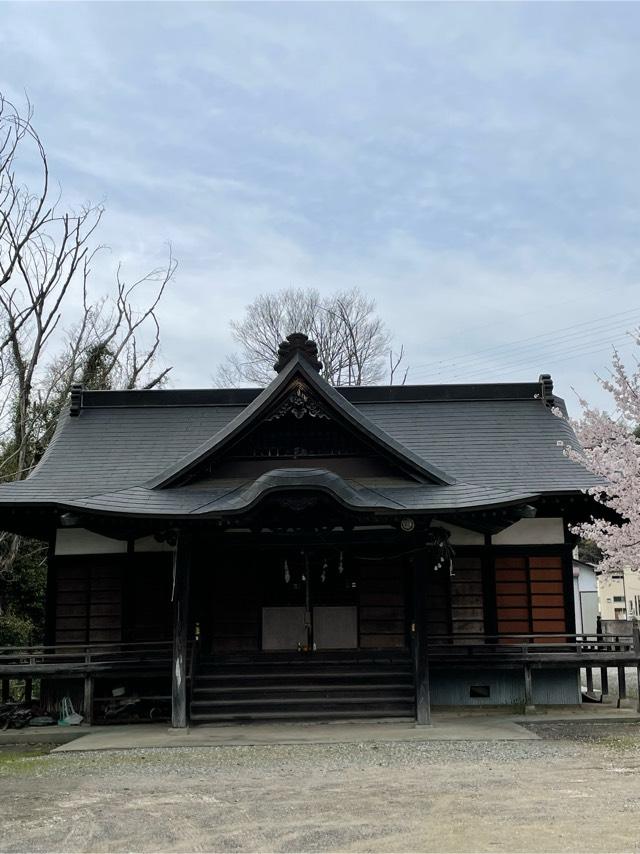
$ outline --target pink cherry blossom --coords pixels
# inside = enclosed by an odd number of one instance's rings
[[[634,432],[640,424],[640,366],[637,360],[631,371],[623,364],[618,353],[614,352],[609,378],[598,378],[603,388],[610,393],[613,405],[611,413],[592,407],[581,399],[582,415],[572,425],[584,450],[584,457],[576,449],[567,448],[567,455],[586,464],[596,473],[608,479],[608,486],[589,490],[601,503],[618,515],[619,523],[608,521],[594,516],[587,522],[577,525],[573,530],[582,537],[593,540],[605,555],[601,566],[604,571],[620,570],[625,567],[640,569],[640,443]],[[640,345],[640,332],[635,332],[634,339]]]

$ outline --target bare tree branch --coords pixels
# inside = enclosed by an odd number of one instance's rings
[[[387,356],[390,350],[391,336],[381,319],[377,316],[375,303],[356,288],[322,297],[316,289],[297,289],[291,288],[272,294],[261,295],[248,306],[243,320],[231,322],[232,335],[238,346],[238,351],[229,355],[218,370],[217,380],[225,385],[235,385],[245,382],[254,382],[265,386],[273,377],[273,366],[280,342],[293,331],[303,332],[316,342],[323,366],[322,374],[332,385],[360,385],[385,381]],[[391,361],[388,379],[392,382],[399,365]],[[400,362],[405,353],[401,349]]]
[[[23,113],[0,95],[0,480],[24,479],[32,471],[50,440],[62,408],[67,404],[72,384],[79,381],[96,388],[156,388],[166,380],[170,367],[154,370],[159,354],[161,332],[156,311],[177,266],[170,246],[166,263],[127,285],[118,266],[113,291],[91,296],[91,266],[103,248],[93,243],[103,215],[103,207],[86,205],[75,211],[63,208],[60,192],[52,197],[49,187],[49,170],[44,147],[32,124],[33,111],[29,102]],[[35,192],[19,179],[18,166],[23,154],[39,163],[40,177]],[[19,546],[19,538],[0,535],[0,576],[12,566]]]

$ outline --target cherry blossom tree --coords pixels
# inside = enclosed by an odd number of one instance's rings
[[[612,397],[612,413],[591,407],[584,400],[580,401],[583,408],[581,417],[572,425],[584,449],[588,466],[596,473],[607,479],[608,485],[589,490],[611,513],[606,514],[608,518],[595,518],[575,526],[574,532],[594,542],[603,553],[602,571],[620,571],[625,567],[640,570],[640,443],[639,439],[640,415],[640,363],[637,359],[631,370],[624,365],[619,354],[615,350],[608,378],[598,378],[601,385]],[[566,454],[585,463],[585,458],[573,449],[568,449]],[[640,329],[633,336],[640,346]]]

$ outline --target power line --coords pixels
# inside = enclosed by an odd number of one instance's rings
[[[584,342],[555,350],[551,356],[534,355],[512,361],[505,365],[494,364],[482,367],[476,367],[467,372],[450,374],[450,381],[460,378],[469,379],[480,376],[484,376],[488,373],[506,371],[512,372],[518,368],[531,365],[533,361],[565,360],[577,358],[610,349],[614,344],[628,340],[631,343],[632,337],[626,334],[611,337],[607,337]],[[535,370],[540,370],[539,364]]]
[[[513,358],[506,360],[508,364],[516,366],[529,364],[533,361],[539,362],[551,359],[555,360],[566,355],[574,353],[587,352],[595,345],[602,345],[609,348],[620,342],[631,339],[626,331],[615,335],[609,335],[599,338],[592,338],[587,341],[575,342],[556,348],[552,351],[546,350],[534,352],[526,355],[518,354]],[[471,373],[480,374],[493,367],[500,367],[500,360],[495,359],[484,365],[472,364]]]
[[[564,348],[560,348],[550,355],[542,355],[517,359],[507,363],[509,367],[516,367],[530,365],[533,359],[547,360],[551,359],[556,360],[570,356],[588,355],[595,346],[600,349],[606,349],[613,346],[617,342],[623,341],[627,338],[626,334],[621,336],[601,338]],[[487,369],[486,367],[472,369],[464,375],[482,375]],[[501,366],[494,363],[494,368],[499,370]]]
[[[487,381],[491,381],[493,382],[501,380],[505,377],[511,376],[516,373],[521,375],[523,372],[521,368],[508,368],[504,370],[497,368],[495,373],[491,376],[487,376]],[[606,352],[610,349],[607,345],[603,347],[596,348],[586,353],[579,353],[563,358],[563,362],[569,362],[590,355]]]
[[[468,351],[450,359],[442,359],[416,365],[417,369],[444,367],[450,368],[469,361],[485,354],[499,354],[506,350],[514,352],[535,347],[535,341],[544,344],[547,340],[555,345],[560,341],[587,336],[608,328],[619,328],[624,325],[628,329],[630,324],[640,322],[640,318],[633,316],[640,312],[640,307],[602,317],[597,319],[563,327],[533,336],[474,351]],[[607,323],[603,321],[612,321],[613,318],[620,318],[616,321]],[[558,337],[558,333],[569,333]],[[578,330],[573,333],[568,330]],[[622,324],[621,318],[625,318]]]

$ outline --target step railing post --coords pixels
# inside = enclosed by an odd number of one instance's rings
[[[640,623],[637,617],[634,617],[632,621],[632,627],[633,647],[635,655],[636,663],[637,691],[637,703],[636,708],[640,713]]]

